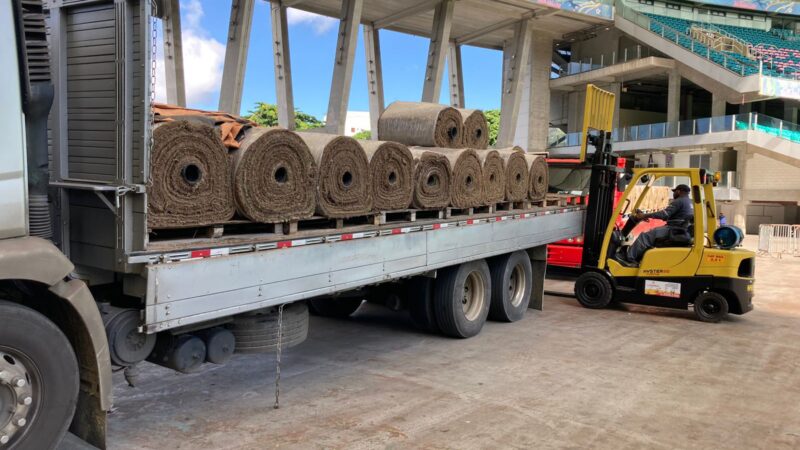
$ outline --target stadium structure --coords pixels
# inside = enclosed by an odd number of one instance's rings
[[[582,123],[583,93],[588,82],[617,93],[614,139],[617,152],[635,159],[637,166],[700,167],[722,172],[723,176],[716,197],[729,221],[754,234],[761,223],[797,223],[800,218],[800,128],[797,121],[800,96],[800,3],[791,1],[698,1],[618,0],[614,5],[613,20],[560,36],[554,43],[550,88],[550,124],[549,151],[554,155],[577,154]],[[517,143],[526,143],[527,120],[518,125]]]

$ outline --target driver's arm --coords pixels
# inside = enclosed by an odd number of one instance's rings
[[[669,205],[665,208],[659,211],[642,215],[642,219],[658,219],[666,221],[676,213],[679,207],[678,202],[676,201],[671,201]]]

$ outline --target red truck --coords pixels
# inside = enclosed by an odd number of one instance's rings
[[[556,159],[550,158],[548,162],[550,171],[550,188],[562,193],[572,194],[581,197],[581,203],[586,203],[588,199],[589,183],[591,175],[591,165],[582,163],[577,159]],[[581,265],[583,249],[583,235],[573,237],[547,245],[547,265],[566,268],[579,268]],[[663,222],[658,220],[653,220],[640,223],[633,232],[634,235],[658,226],[662,226]],[[627,166],[632,168],[634,162],[633,158],[618,158],[618,167],[623,168]],[[615,189],[614,206],[616,205],[623,193],[620,189]],[[621,217],[617,219],[620,227],[624,224],[625,219]]]

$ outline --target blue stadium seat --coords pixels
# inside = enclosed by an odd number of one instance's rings
[[[725,25],[715,25],[713,26],[733,35],[747,44],[756,59],[746,57],[738,53],[709,50],[706,46],[695,41],[693,46],[690,31],[693,26],[704,27],[703,23],[672,17],[650,14],[646,14],[650,19],[650,31],[663,36],[667,39],[697,54],[708,57],[715,63],[725,67],[732,71],[746,76],[758,73],[759,61],[763,62],[763,71],[765,75],[800,77],[800,41],[783,39],[784,33],[775,33],[744,27]]]

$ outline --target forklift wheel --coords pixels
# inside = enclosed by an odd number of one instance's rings
[[[696,316],[700,321],[712,323],[720,322],[728,313],[729,307],[726,299],[721,294],[714,292],[703,292],[697,296],[694,302],[694,311]]]
[[[613,290],[610,281],[602,274],[595,272],[585,272],[577,280],[575,284],[575,294],[580,304],[586,308],[597,309],[605,308],[610,302],[613,296]]]

